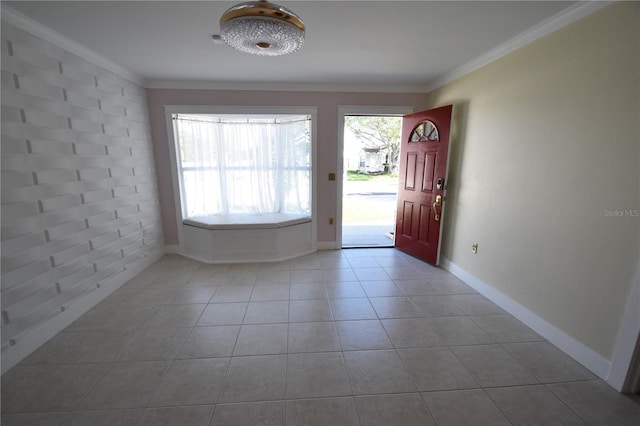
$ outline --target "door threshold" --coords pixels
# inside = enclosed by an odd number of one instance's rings
[[[384,248],[388,249],[389,248],[394,248],[394,246],[392,245],[345,245],[347,246],[342,246],[342,249],[369,249]]]

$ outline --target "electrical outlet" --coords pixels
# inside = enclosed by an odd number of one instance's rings
[[[331,217],[328,219],[329,225],[334,225],[334,219],[335,218]]]
[[[472,247],[472,252],[473,254],[477,254],[478,250],[478,243],[473,243],[471,247]]]

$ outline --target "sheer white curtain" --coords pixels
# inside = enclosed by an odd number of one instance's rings
[[[218,215],[282,213],[310,214],[310,118],[306,116],[274,116],[255,118],[175,114],[174,119],[174,132],[178,148],[178,160],[182,197],[183,215],[184,219]]]

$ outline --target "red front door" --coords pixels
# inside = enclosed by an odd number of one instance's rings
[[[403,117],[397,212],[396,218],[395,247],[436,266],[439,261],[439,249],[442,224],[442,211],[444,204],[445,187],[447,175],[447,161],[450,131],[453,105],[407,115]]]

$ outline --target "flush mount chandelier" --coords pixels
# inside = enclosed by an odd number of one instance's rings
[[[252,54],[268,56],[274,56],[285,55],[299,50],[304,43],[305,27],[301,19],[291,11],[281,6],[262,0],[241,3],[230,8],[222,16],[220,20],[220,37],[226,44],[240,51]]]

